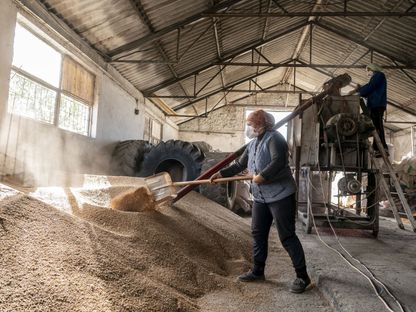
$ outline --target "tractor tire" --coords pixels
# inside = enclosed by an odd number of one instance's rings
[[[140,170],[135,174],[140,177],[146,177],[161,172],[167,172],[170,174],[173,181],[186,181],[193,180],[198,177],[201,171],[202,163],[205,157],[204,153],[195,145],[191,143],[179,140],[170,140],[165,142],[161,142],[155,146],[145,155]]]
[[[126,140],[118,143],[114,149],[112,156],[111,163],[111,170],[113,175],[136,176],[136,173],[140,170],[143,159],[145,154],[151,150],[152,146],[148,141],[140,140]]]

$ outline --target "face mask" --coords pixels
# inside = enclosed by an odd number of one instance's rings
[[[249,139],[252,139],[258,137],[260,134],[261,129],[257,129],[257,130],[251,126],[247,125],[247,128],[245,134]]]
[[[372,77],[373,73],[370,69],[368,72],[367,70],[367,77],[370,77],[368,78]]]
[[[256,137],[256,134],[253,127],[248,125],[247,126],[245,134],[247,138],[252,139]]]

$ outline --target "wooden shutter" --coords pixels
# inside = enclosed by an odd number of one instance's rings
[[[64,56],[63,62],[62,79],[61,89],[66,93],[75,97],[82,100],[88,104],[93,105],[94,96],[95,76],[87,70],[81,65],[68,56]]]

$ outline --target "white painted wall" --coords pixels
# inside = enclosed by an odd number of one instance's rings
[[[233,152],[239,149],[244,143],[244,139],[242,139],[242,133],[219,133],[196,131],[180,131],[180,139],[186,141],[195,142],[200,141],[205,142],[212,146],[214,151],[223,152]]]
[[[223,107],[209,114],[208,118],[197,118],[182,124],[179,127],[179,137],[181,140],[192,141],[203,141],[211,145],[214,150],[225,152],[232,152],[244,145],[245,112],[243,108],[234,106]]]
[[[144,119],[144,114],[145,110],[142,96],[136,104],[136,99],[130,95],[119,86],[114,83],[108,76],[101,74],[98,85],[99,86],[96,127],[96,140],[109,143],[121,140],[136,139],[143,139]],[[135,115],[134,111],[136,107],[139,109],[139,115]]]
[[[52,125],[48,125],[7,113],[8,84],[10,73],[13,51],[14,32],[18,10],[12,0],[2,0],[0,12],[0,114],[1,121],[0,138],[0,155],[7,154],[6,161],[0,156],[0,173],[32,173],[37,181],[47,183],[56,179],[60,172],[105,174],[109,172],[109,163],[112,150],[118,141],[130,139],[143,139],[144,117],[147,111],[151,111],[155,118],[164,124],[164,134],[163,139],[176,139],[178,135],[178,129],[176,125],[151,103],[145,103],[142,94],[109,65],[106,72],[93,63],[85,64],[86,57],[80,57],[87,68],[96,74],[96,98],[93,114],[94,118],[92,136],[88,137],[62,130]],[[68,43],[63,43],[61,38],[57,36],[56,41],[64,46],[65,50],[79,55],[78,51]],[[138,116],[134,112],[136,107],[140,110]],[[37,22],[34,18],[31,22]],[[44,24],[39,27],[45,28]]]

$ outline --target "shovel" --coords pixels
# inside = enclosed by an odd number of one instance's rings
[[[153,194],[155,198],[156,203],[160,203],[168,200],[173,199],[177,196],[177,192],[176,187],[180,186],[195,185],[207,184],[211,183],[210,179],[198,180],[190,181],[172,182],[170,175],[166,172],[162,172],[155,175],[148,177],[144,179],[146,184],[148,188]],[[225,178],[220,178],[213,180],[213,183],[223,183],[233,181],[252,180],[252,175],[244,175],[242,176],[237,176]]]

